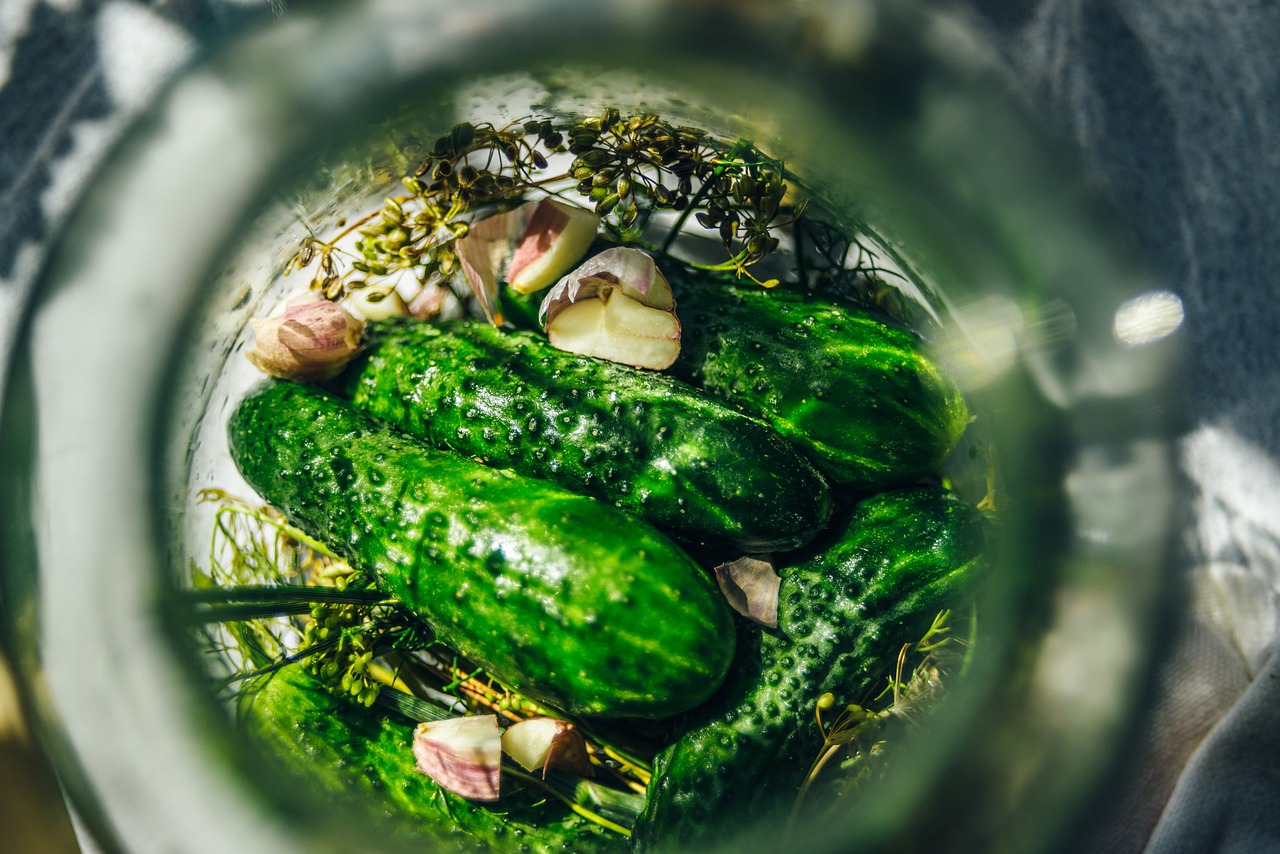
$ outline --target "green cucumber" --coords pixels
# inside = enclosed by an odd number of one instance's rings
[[[544,795],[503,780],[501,800],[492,805],[477,804],[446,791],[417,769],[412,750],[413,724],[357,706],[330,693],[298,663],[283,668],[259,689],[242,693],[238,708],[242,729],[269,762],[331,809],[334,799],[355,809],[369,807],[374,823],[384,823],[391,838],[438,851],[448,845],[454,850],[518,851],[545,854],[553,852],[625,850],[627,842]]]
[[[632,829],[638,850],[685,848],[719,838],[748,823],[784,816],[822,742],[813,717],[818,697],[832,691],[838,703],[862,702],[904,645],[921,639],[939,612],[955,606],[970,594],[983,564],[987,524],[979,512],[943,489],[919,487],[877,494],[858,504],[841,538],[821,554],[782,572],[777,631],[744,625],[740,631],[738,660],[724,686],[706,706],[697,709],[681,724],[683,734],[657,757],[645,809]]]
[[[957,386],[926,353],[915,331],[879,315],[808,294],[734,284],[669,264],[682,326],[682,352],[671,372],[766,421],[805,452],[831,480],[869,491],[907,484],[935,471],[956,446],[970,418]]]
[[[438,638],[513,690],[568,712],[586,715],[664,718],[699,704],[719,685],[732,659],[734,632],[730,611],[713,582],[685,553],[651,527],[613,507],[546,482],[490,468],[450,452],[430,449],[354,410],[348,403],[307,386],[277,382],[252,393],[233,411],[228,427],[231,455],[248,484],[298,526],[345,556],[354,568],[368,572],[378,586],[424,618]]]
[[[541,328],[539,317],[540,311],[546,292],[542,291],[529,294],[523,294],[509,287],[505,282],[501,284],[498,296],[498,307],[504,321],[520,329],[532,330]]]
[[[667,376],[562,352],[533,333],[498,330],[477,321],[432,325],[404,321],[371,326],[366,332],[366,353],[336,385],[362,410],[432,444],[608,501],[688,540],[727,539],[751,550],[785,549],[803,544],[824,525],[831,507],[827,485],[812,465],[771,428]]]

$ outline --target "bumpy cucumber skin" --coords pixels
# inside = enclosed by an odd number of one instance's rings
[[[450,452],[433,450],[376,422],[323,391],[280,382],[251,393],[232,414],[228,428],[232,456],[249,485],[296,524],[343,554],[355,568],[372,573],[379,586],[425,618],[440,640],[485,668],[489,675],[529,697],[576,714],[664,718],[698,705],[713,691],[728,670],[734,647],[733,619],[717,588],[685,553],[651,527],[602,502],[568,492],[552,484],[484,466]]]
[[[632,831],[636,850],[697,850],[697,844],[743,829],[742,824],[783,819],[822,742],[813,718],[817,698],[830,690],[839,704],[863,701],[903,645],[921,639],[940,610],[955,606],[969,595],[984,563],[987,523],[978,511],[939,487],[921,487],[878,494],[858,504],[843,536],[823,553],[782,573],[777,631],[740,626],[738,659],[725,684],[706,706],[694,711],[681,726],[682,736],[658,756],[644,811]]]
[[[925,353],[917,333],[884,317],[811,295],[735,284],[678,270],[671,276],[682,326],[682,352],[671,372],[764,420],[807,453],[831,480],[869,491],[909,484],[936,470],[958,443],[970,417],[957,385]]]
[[[243,694],[239,706],[242,728],[256,746],[320,799],[363,800],[377,819],[384,819],[392,838],[416,844],[417,849],[470,851],[485,850],[551,854],[555,852],[597,852],[625,850],[625,841],[536,792],[505,792],[502,801],[491,807],[477,804],[445,791],[418,770],[412,753],[413,725],[371,712],[332,695],[299,665],[290,665],[273,676],[261,689]]]
[[[361,409],[435,445],[611,502],[687,539],[726,539],[755,550],[792,548],[806,542],[824,525],[832,508],[826,483],[807,459],[767,425],[667,376],[562,352],[533,333],[497,330],[482,323],[461,322],[433,325],[401,322],[371,326],[366,334],[367,355],[335,386]]]

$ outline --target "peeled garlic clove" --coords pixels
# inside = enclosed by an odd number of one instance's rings
[[[512,725],[502,734],[502,750],[526,770],[531,772],[541,769],[544,778],[548,770],[558,769],[584,776],[595,776],[589,760],[584,739],[579,731],[571,724],[565,721],[545,717],[525,720]]]
[[[328,379],[340,372],[359,351],[364,324],[346,310],[314,291],[287,301],[279,312],[267,318],[256,318],[250,321],[255,337],[254,348],[246,354],[250,362],[266,373],[277,378],[304,382]]]
[[[560,313],[547,325],[548,339],[553,346],[566,351],[642,368],[662,370],[674,363],[680,353],[680,325],[673,314],[646,307],[618,292],[605,290],[598,298],[576,303]]]
[[[618,247],[596,255],[560,281],[545,298],[541,309],[550,344],[566,351],[644,368],[660,370],[670,366],[680,354],[680,329],[670,285],[647,254],[631,248]]]
[[[419,724],[414,733],[413,748],[418,770],[426,774],[441,787],[462,797],[478,801],[493,801],[499,798],[501,755],[501,738],[496,715],[462,717]]]
[[[560,729],[562,722],[551,718],[533,718],[510,725],[502,735],[501,742],[503,751],[527,771],[534,771],[543,767],[552,741]]]
[[[539,201],[530,218],[518,247],[507,270],[507,282],[516,291],[525,294],[533,293],[553,284],[582,258],[597,234],[601,218],[592,211],[566,204],[555,199],[546,198]]]
[[[382,287],[365,287],[350,292],[342,301],[342,306],[356,317],[366,322],[384,320],[409,314],[408,306],[396,290]]]
[[[770,561],[748,556],[716,567],[714,571],[717,582],[728,603],[738,613],[760,624],[773,628],[778,626],[778,597],[781,580]]]

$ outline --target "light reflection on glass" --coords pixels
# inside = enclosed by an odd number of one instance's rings
[[[1146,345],[1167,337],[1180,327],[1184,318],[1182,300],[1170,291],[1153,291],[1129,299],[1117,309],[1113,324],[1113,336],[1122,346],[1133,347]]]

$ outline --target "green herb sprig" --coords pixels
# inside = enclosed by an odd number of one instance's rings
[[[822,744],[794,801],[787,826],[787,836],[792,837],[815,789],[824,779],[829,793],[837,796],[850,791],[886,769],[887,749],[892,739],[892,728],[896,725],[913,722],[917,716],[934,707],[941,698],[948,673],[958,657],[962,668],[973,641],[955,637],[949,624],[952,612],[945,610],[936,615],[930,627],[917,642],[903,645],[881,692],[871,700],[842,706],[829,723],[823,717],[837,707],[836,695],[827,693],[818,698],[815,708],[815,723],[822,737]],[[824,775],[831,763],[843,757],[834,774]],[[965,654],[955,654],[956,646],[966,646]]]
[[[354,704],[380,708],[418,720],[436,720],[456,716],[459,708],[516,720],[552,712],[494,683],[483,672],[434,640],[431,630],[415,616],[372,587],[367,578],[268,508],[261,508],[214,488],[199,493],[201,502],[215,504],[209,570],[192,567],[193,587],[180,593],[177,600],[189,611],[189,622],[204,635],[207,651],[235,664],[236,672],[221,684],[239,694],[254,692],[284,666],[303,661],[332,693],[347,697]],[[504,770],[593,822],[624,836],[640,809],[650,766],[604,735],[580,726],[590,737],[588,749],[611,785],[564,775],[536,779],[505,763]],[[413,694],[410,683],[433,687],[435,700]],[[454,705],[439,703],[440,694],[458,698]]]
[[[640,242],[654,212],[666,209],[679,214],[657,248],[666,253],[694,215],[699,226],[717,231],[729,257],[705,269],[728,270],[770,286],[777,280],[756,280],[749,269],[780,248],[778,232],[801,215],[804,206],[785,204],[788,189],[784,162],[768,156],[747,140],[727,143],[698,128],[675,125],[652,114],[624,116],[612,108],[562,128],[545,119],[530,118],[499,127],[489,123],[461,123],[435,141],[412,174],[402,178],[406,193],[387,197],[380,209],[340,228],[327,240],[308,233],[284,272],[314,268],[311,287],[332,300],[365,288],[384,288],[388,278],[410,270],[420,283],[448,284],[460,268],[455,247],[477,217],[522,203],[535,192],[583,200],[603,218],[606,226],[621,242]],[[574,156],[563,172],[552,165],[566,153]],[[342,240],[356,234],[354,249],[338,248]]]
[[[884,262],[881,252],[871,246],[868,237],[855,228],[842,228],[816,217],[803,217],[792,220],[792,237],[795,249],[799,285],[808,290],[839,295],[852,301],[880,311],[908,325],[916,325],[922,320],[920,306],[904,295],[901,288],[905,281],[903,273],[895,266]]]

